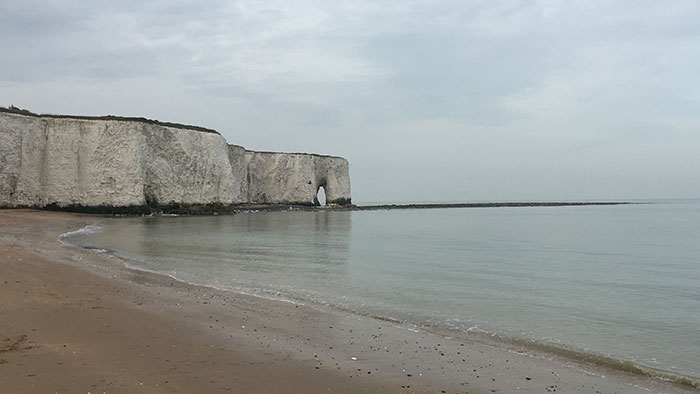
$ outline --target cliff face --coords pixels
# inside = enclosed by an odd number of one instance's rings
[[[316,199],[319,188],[324,187],[327,203],[343,205],[350,203],[349,162],[343,158],[317,155],[245,151],[245,158],[248,168],[249,179],[248,186],[248,201],[252,203],[267,203],[302,204],[312,205],[318,203]]]
[[[327,184],[328,201],[350,202],[348,164],[344,159],[316,155],[248,152],[244,148],[228,144],[219,133],[136,120],[92,119],[61,117],[29,116],[0,111],[0,207],[154,207],[172,204],[199,205],[233,205],[251,202],[273,204],[312,203],[319,185]],[[339,192],[330,197],[334,188]]]

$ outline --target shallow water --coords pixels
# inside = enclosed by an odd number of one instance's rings
[[[188,282],[269,297],[330,305],[360,313],[394,318],[423,326],[490,333],[603,355],[693,376],[700,376],[700,205],[696,201],[637,205],[569,207],[408,210],[357,212],[265,212],[210,217],[151,217],[107,220],[103,230],[78,232],[65,237],[80,245],[115,251],[128,258],[132,267],[163,273]]]

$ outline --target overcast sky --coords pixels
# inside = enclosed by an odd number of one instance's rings
[[[209,127],[220,131],[228,141],[251,149],[334,154],[350,159],[354,202],[689,198],[700,197],[700,6],[699,1],[494,1],[313,1],[309,0],[209,1],[164,0],[160,1],[0,1],[0,106],[14,105],[43,113],[140,116]]]

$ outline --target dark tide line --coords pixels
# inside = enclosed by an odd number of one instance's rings
[[[387,316],[334,305],[322,305],[328,308],[376,320],[395,324],[405,327],[414,327],[422,331],[464,343],[478,343],[523,354],[530,352],[553,355],[573,362],[631,375],[667,382],[688,389],[700,389],[700,378],[671,371],[651,367],[597,353],[592,353],[553,344],[538,342],[533,340],[506,336],[490,332],[468,331],[443,327],[437,325],[416,323]]]
[[[577,362],[605,368],[610,370],[672,383],[685,388],[700,389],[700,378],[675,372],[642,365],[631,361],[618,359],[613,357],[595,353],[590,353],[560,346],[523,339],[507,338],[497,338],[500,342],[524,348],[551,354]]]
[[[439,325],[413,322],[389,316],[333,304],[320,303],[302,299],[295,299],[305,305],[326,308],[340,312],[363,317],[400,326],[406,328],[414,328],[424,332],[451,339],[463,343],[477,343],[511,351],[521,354],[530,353],[550,355],[581,364],[600,368],[611,371],[667,382],[688,389],[700,389],[700,378],[671,371],[647,366],[597,353],[593,353],[566,347],[562,345],[551,344],[528,339],[512,337],[485,331],[472,331],[443,327]]]

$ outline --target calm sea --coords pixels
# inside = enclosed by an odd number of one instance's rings
[[[146,217],[103,221],[101,232],[82,231],[71,236],[72,242],[107,249],[126,257],[131,267],[167,274],[187,282],[261,296],[327,305],[362,314],[393,318],[420,326],[490,334],[498,338],[520,339],[605,356],[693,376],[700,377],[700,202],[670,202],[636,205],[570,207],[407,210],[356,212],[265,212],[203,217]]]

